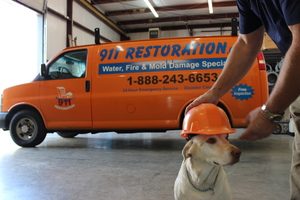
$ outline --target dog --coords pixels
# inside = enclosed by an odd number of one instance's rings
[[[195,135],[187,142],[182,151],[183,160],[177,177],[174,186],[174,194],[175,200],[231,200],[232,198],[231,192],[226,174],[223,168],[224,165],[232,165],[239,161],[241,151],[236,147],[228,142],[226,135]]]

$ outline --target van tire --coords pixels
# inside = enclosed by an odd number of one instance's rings
[[[64,138],[73,138],[77,136],[78,134],[79,133],[69,132],[57,132],[58,135]]]
[[[45,138],[47,134],[43,121],[39,114],[33,111],[29,110],[21,110],[15,114],[10,122],[10,127],[9,125],[10,133],[11,137],[16,144],[23,147],[35,147],[35,146],[40,144]]]

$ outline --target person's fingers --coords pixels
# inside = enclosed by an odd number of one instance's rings
[[[238,138],[242,140],[254,141],[259,139],[257,135],[253,134],[250,130],[246,129],[244,133]]]
[[[185,112],[185,116],[187,114],[190,109],[188,108],[190,107],[186,107]]]
[[[273,131],[273,127],[271,126],[270,128],[269,126],[261,127],[259,130],[257,126],[256,128],[250,125],[245,131],[239,138],[239,139],[244,140],[253,141],[265,138],[271,135]]]
[[[193,105],[195,104],[191,105],[191,103],[187,108],[186,106],[185,113],[186,115],[190,109],[191,110],[193,107],[197,107]]]
[[[249,125],[251,121],[251,118],[249,113],[246,118],[246,124]]]
[[[194,101],[187,106],[185,110],[185,114],[194,107],[198,106],[199,104],[200,106],[200,102],[199,102],[196,100]]]

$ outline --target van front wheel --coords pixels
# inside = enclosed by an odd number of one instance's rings
[[[17,112],[12,119],[10,123],[10,133],[13,140],[17,145],[24,147],[35,147],[35,146],[40,144],[45,138],[47,133],[46,132],[43,121],[39,115],[35,112],[28,110],[24,110]]]

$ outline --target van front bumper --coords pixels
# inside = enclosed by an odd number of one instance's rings
[[[7,130],[8,127],[6,125],[6,118],[8,113],[6,113],[0,112],[0,128],[4,130]]]

